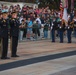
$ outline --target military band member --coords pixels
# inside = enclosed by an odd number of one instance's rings
[[[72,22],[71,22],[69,18],[68,22],[67,31],[67,35],[68,43],[71,43],[71,35],[73,30],[73,26],[74,27]]]
[[[76,13],[73,19],[74,27],[74,36],[76,39]]]
[[[11,57],[19,57],[17,54],[17,50],[18,42],[19,30],[19,26],[20,24],[18,19],[17,18],[17,13],[16,12],[12,12],[12,18],[10,20],[10,31],[11,43]]]
[[[54,16],[53,21],[51,25],[51,34],[52,42],[55,42],[55,31],[57,27],[57,25],[56,18]]]
[[[60,40],[60,43],[63,43],[63,36],[65,28],[65,24],[63,20],[60,19],[59,23],[58,21],[58,28]]]
[[[0,32],[2,45],[2,52],[1,59],[10,59],[7,57],[8,47],[8,24],[9,26],[8,14],[5,12],[3,12],[1,22],[0,27],[1,25],[1,31]]]

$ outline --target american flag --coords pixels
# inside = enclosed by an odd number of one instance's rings
[[[64,8],[68,8],[68,0],[60,0],[62,1],[62,5]]]

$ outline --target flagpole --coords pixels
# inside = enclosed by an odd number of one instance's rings
[[[60,2],[60,17],[62,20],[63,15],[63,11],[62,0]]]
[[[74,0],[71,0],[71,10],[75,9],[74,8]]]

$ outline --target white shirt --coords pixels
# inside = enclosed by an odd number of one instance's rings
[[[37,18],[36,21],[38,21],[39,24],[41,24],[41,22],[40,18]]]

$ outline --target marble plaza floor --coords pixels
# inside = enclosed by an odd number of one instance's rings
[[[1,60],[0,58],[0,75],[11,75],[9,74],[14,75],[76,75],[76,41],[74,37],[73,42],[74,43],[68,44],[66,40],[66,38],[64,42],[65,43],[59,43],[59,40],[57,39],[56,43],[51,43],[51,40],[47,40],[31,41],[25,41],[25,40],[21,42],[20,41],[18,47],[18,51],[17,54],[21,57],[13,58],[9,56],[11,56],[11,52],[9,47],[8,57],[10,57],[10,59],[6,60]]]

